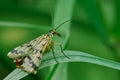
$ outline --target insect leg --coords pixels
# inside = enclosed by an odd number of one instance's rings
[[[55,56],[54,49],[53,47],[52,49],[52,53],[54,58],[57,63],[59,63],[56,58]]]
[[[67,56],[64,52],[62,48],[62,46],[59,42],[60,50],[61,48],[61,53],[63,53],[63,55],[69,59],[71,58]]]

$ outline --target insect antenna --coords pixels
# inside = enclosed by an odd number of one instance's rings
[[[57,31],[56,30],[64,24],[72,20],[72,19],[68,20],[67,20],[58,25],[55,29],[54,28],[53,29],[53,30]],[[52,20],[52,27],[55,27],[54,26],[54,24],[53,19],[54,21],[53,13],[52,9],[50,9]]]
[[[72,20],[70,19],[71,20],[67,20],[58,25],[54,30],[56,31],[56,30],[64,24]],[[53,22],[53,21],[52,20],[52,22]]]

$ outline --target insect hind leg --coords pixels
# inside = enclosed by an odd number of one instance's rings
[[[52,53],[54,58],[57,64],[58,63],[59,63],[56,58],[55,55],[54,48],[52,48]]]
[[[63,45],[59,44],[61,50],[61,54],[62,52],[63,54],[66,58],[70,59],[71,58],[67,56],[64,52],[62,48],[62,46]]]
[[[58,45],[59,45],[61,52],[66,58],[70,59],[71,58],[67,56],[64,52],[62,48],[62,44],[58,43],[54,43]]]

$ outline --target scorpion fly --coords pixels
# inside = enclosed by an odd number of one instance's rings
[[[26,72],[30,74],[33,73],[31,74],[36,74],[42,58],[45,52],[46,51],[50,50],[51,48],[53,52],[53,56],[55,59],[55,61],[57,61],[54,55],[53,46],[54,46],[53,43],[54,45],[53,36],[55,35],[60,36],[60,32],[59,34],[56,30],[65,23],[69,21],[70,21],[72,20],[68,20],[64,22],[59,25],[54,29],[50,30],[47,34],[44,34],[37,38],[29,42],[15,48],[6,55],[10,58],[12,58],[16,65],[16,67],[21,69]],[[68,57],[63,53],[67,58],[70,58]],[[60,50],[63,52],[62,49]]]

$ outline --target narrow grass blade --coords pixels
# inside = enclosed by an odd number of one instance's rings
[[[110,60],[98,57],[90,54],[78,51],[70,51],[68,50],[64,51],[67,55],[68,56],[71,58],[69,59],[65,57],[63,57],[65,56],[59,53],[56,53],[56,57],[59,62],[59,63],[72,62],[85,62],[99,65],[108,67],[114,69],[120,70],[120,63]],[[28,75],[27,73],[19,69],[16,69],[12,72],[6,77],[5,78],[4,80],[18,80]],[[42,62],[39,69],[40,69],[51,66],[57,64],[53,57],[51,53],[49,54],[47,54],[43,57]],[[17,73],[19,74],[16,74]]]

